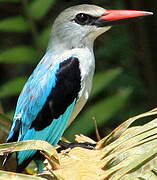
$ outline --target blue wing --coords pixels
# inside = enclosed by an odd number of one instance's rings
[[[52,66],[49,62],[43,61],[38,65],[33,73],[28,80],[18,100],[14,118],[13,124],[8,137],[7,141],[17,141],[35,139],[45,140],[49,142],[54,145],[57,144],[65,129],[67,127],[68,121],[74,108],[77,97],[81,87],[81,79],[78,58],[72,57],[60,63],[56,64]],[[20,165],[23,167],[29,163],[24,163],[34,155],[37,151],[24,151],[17,154],[18,165]]]
[[[35,129],[33,128],[29,130],[28,130],[23,139],[23,140],[34,139],[38,140],[38,139],[47,141],[52,144],[55,145],[57,144],[60,138],[64,132],[67,126],[68,120],[73,110],[75,104],[75,100],[67,109],[64,114],[59,117],[58,119],[54,119],[51,124],[51,125],[40,131],[35,131]],[[33,150],[28,150],[30,151],[24,151],[18,152],[17,157],[19,167],[17,168],[22,169],[25,165],[25,160],[29,159],[37,152]],[[27,162],[26,163],[27,165]]]
[[[15,132],[18,131],[18,141],[23,139],[23,135],[24,136],[39,112],[42,108],[51,90],[55,87],[56,81],[56,73],[59,68],[59,64],[57,64],[52,68],[44,67],[44,64],[39,64],[33,73],[28,80],[23,89],[18,99],[18,100],[15,113],[14,118],[13,124],[8,137],[7,139],[8,141],[13,138]],[[20,126],[20,130],[19,128],[18,126]]]

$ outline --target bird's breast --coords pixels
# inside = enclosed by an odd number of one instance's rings
[[[93,52],[88,49],[84,49],[82,50],[75,50],[77,51],[73,53],[74,58],[76,56],[79,60],[79,66],[81,74],[81,88],[78,95],[78,99],[71,117],[70,122],[71,123],[75,118],[84,106],[86,103],[89,97],[91,90],[92,86],[92,82],[95,69],[95,61],[94,57]]]
[[[52,58],[52,66],[57,63],[60,62],[64,61],[72,57],[77,58],[79,62],[79,66],[81,74],[81,88],[79,93],[79,97],[81,97],[83,95],[87,97],[90,94],[90,90],[91,90],[93,76],[95,68],[95,61],[94,57],[93,50],[88,48],[73,48],[75,49],[67,50],[66,50],[62,52],[58,55],[58,52],[56,56],[55,53]],[[85,98],[87,99],[89,98]]]

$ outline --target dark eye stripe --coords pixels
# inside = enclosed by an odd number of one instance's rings
[[[99,18],[95,17],[94,17],[87,14],[81,13],[80,13],[76,15],[74,19],[75,22],[81,25],[94,25],[96,20]]]

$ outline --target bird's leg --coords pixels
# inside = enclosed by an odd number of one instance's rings
[[[59,153],[61,150],[69,149],[67,148],[81,147],[87,149],[89,149],[94,150],[96,145],[96,144],[91,143],[87,142],[81,143],[76,142],[72,143],[65,142],[60,140],[58,143],[58,145],[62,146],[59,148],[58,149]]]

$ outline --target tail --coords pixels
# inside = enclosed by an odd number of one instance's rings
[[[68,123],[69,117],[73,109],[74,106],[74,102],[67,110],[66,112],[57,119],[53,119],[52,123],[47,127],[42,130],[38,131],[37,131],[33,128],[29,129],[25,135],[23,139],[23,140],[34,139],[39,140],[37,139],[48,141],[50,144],[55,145],[57,144],[66,128]],[[43,164],[41,160],[41,156],[37,156],[39,155],[38,151],[34,150],[29,150],[25,151],[22,151],[17,153],[17,160],[18,166],[17,168],[20,173],[30,162],[32,159],[36,159],[36,163],[38,168],[38,171],[42,172],[43,166],[44,168]]]
[[[64,113],[65,114],[60,115],[58,119],[53,119],[50,125],[47,127],[43,129],[38,131],[33,128],[28,129],[26,133],[20,138],[20,141],[29,140],[33,140],[31,139],[38,140],[43,140],[48,142],[53,145],[56,145],[60,139],[64,132],[68,124],[68,121],[73,110],[75,104],[75,100],[67,109]],[[21,151],[16,153],[17,165],[17,172],[22,172],[26,167],[33,159],[40,160],[40,164],[39,161],[35,161],[38,163],[37,165],[40,169],[41,172],[41,158],[38,158],[38,151],[34,150],[24,150],[26,151]],[[20,122],[18,122],[14,121],[14,123],[10,132],[7,140],[8,142],[17,141],[19,140],[19,130],[21,129],[21,125]]]
[[[9,160],[12,154],[13,153],[6,153],[3,155],[3,159],[2,166],[5,170],[5,168],[7,161],[8,160]]]
[[[20,120],[15,120],[17,121],[14,121],[11,129],[6,141],[6,143],[14,142],[18,141],[20,126]],[[7,161],[9,160],[13,153],[12,152],[10,153],[5,153],[3,157],[4,157],[2,164],[2,165],[4,168],[5,169]]]

